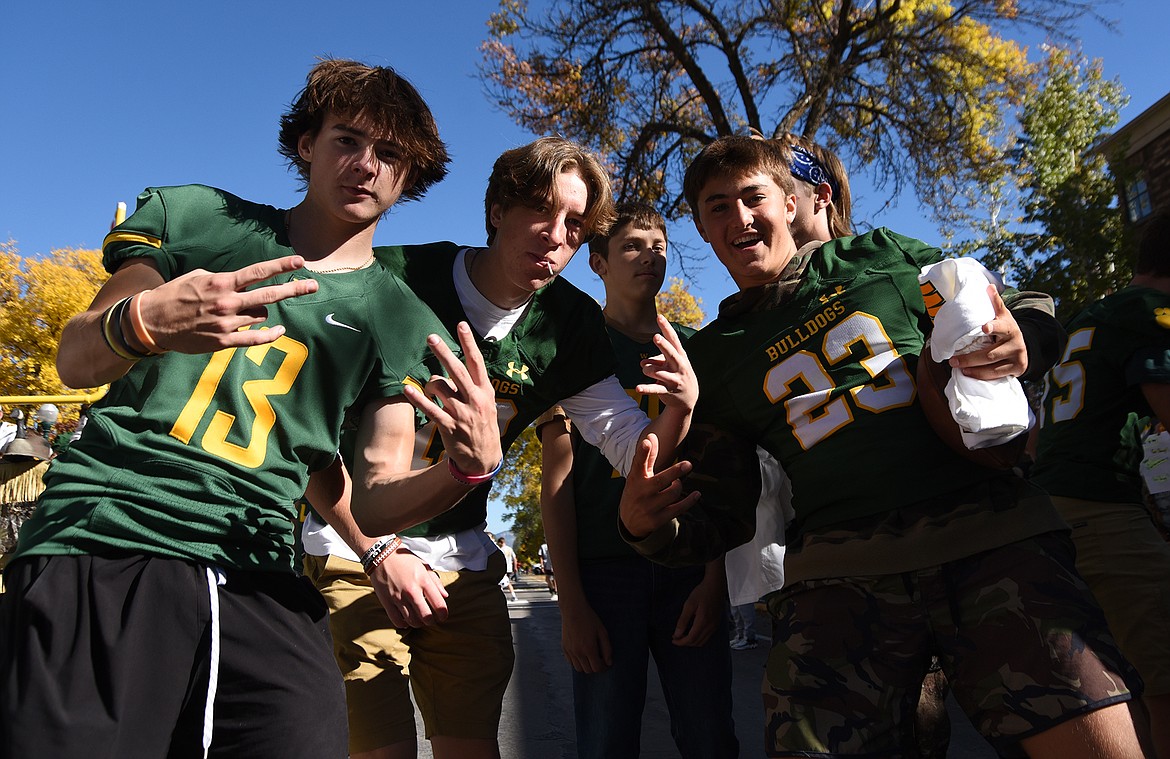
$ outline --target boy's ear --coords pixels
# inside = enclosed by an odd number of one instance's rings
[[[599,254],[594,252],[590,252],[589,257],[589,265],[592,271],[600,277],[604,277],[607,273],[608,269],[608,261]]]
[[[315,136],[315,133],[306,132],[300,136],[297,143],[298,147],[298,152],[301,158],[309,164],[312,160],[312,149]]]
[[[831,204],[833,192],[831,185],[827,182],[821,182],[816,187],[814,193],[814,209],[818,212],[822,210]]]
[[[797,202],[797,196],[794,194],[789,194],[786,199],[786,214],[787,222],[790,226],[795,219]]]
[[[496,203],[491,206],[489,214],[490,223],[498,230],[502,222],[502,217],[504,214],[501,204]]]
[[[710,243],[710,240],[706,234],[703,226],[696,215],[694,218],[695,227],[701,237],[705,242]]]

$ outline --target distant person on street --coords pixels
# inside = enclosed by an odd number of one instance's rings
[[[540,546],[539,553],[540,567],[552,600],[559,600],[557,584],[554,574],[552,557],[547,542]]]
[[[504,574],[499,583],[502,590],[506,593],[510,595],[510,600],[514,602],[518,601],[513,582],[518,572],[518,564],[516,555],[512,548],[507,545],[504,538],[501,537],[496,540],[497,545],[505,560],[505,567]]]
[[[755,628],[755,619],[756,615],[755,602],[749,602],[731,607],[731,618],[734,630],[734,636],[731,641],[730,648],[734,650],[746,650],[755,649],[758,645]]]

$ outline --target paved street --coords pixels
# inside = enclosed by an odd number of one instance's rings
[[[500,740],[502,759],[576,759],[569,666],[560,651],[560,617],[556,602],[551,600],[541,575],[524,575],[516,585],[522,603],[509,605],[517,660],[505,698]],[[762,757],[763,718],[760,697],[760,683],[770,641],[768,616],[760,613],[756,628],[760,634],[760,646],[755,650],[733,651],[734,715],[743,758]],[[650,667],[646,709],[643,718],[642,759],[677,759],[678,753],[669,735],[669,720],[654,666]],[[949,757],[953,759],[986,759],[996,756],[959,712],[952,721],[954,733]],[[423,740],[418,756],[432,759],[429,744]],[[424,732],[417,717],[419,736]]]

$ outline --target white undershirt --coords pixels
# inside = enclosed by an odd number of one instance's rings
[[[507,309],[497,306],[481,293],[471,280],[466,260],[471,248],[463,248],[456,255],[453,267],[453,281],[457,295],[470,323],[477,333],[490,340],[503,340],[523,315],[532,297],[513,309]]]
[[[560,403],[586,440],[597,447],[623,476],[627,474],[642,431],[649,420],[615,377],[611,375]],[[489,558],[499,547],[486,535],[486,522],[477,527],[452,534],[427,537],[402,537],[404,545],[432,568],[447,571],[463,569],[484,570]],[[492,303],[476,288],[467,272],[466,255],[470,249],[464,248],[457,253],[453,266],[453,279],[456,292],[471,325],[477,333],[491,339],[500,340],[507,336],[528,307],[528,301],[513,309],[503,309]],[[342,540],[338,533],[310,512],[301,534],[306,553],[319,556],[330,554],[358,562],[358,554]]]

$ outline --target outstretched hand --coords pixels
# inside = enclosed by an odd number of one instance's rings
[[[641,361],[641,366],[644,374],[656,382],[647,384],[641,384],[636,387],[637,393],[659,395],[664,404],[689,410],[693,409],[697,401],[699,392],[698,382],[686,353],[678,336],[666,318],[660,314],[657,318],[660,334],[654,335],[654,342],[662,354]]]
[[[994,285],[988,285],[988,293],[994,308],[994,319],[983,326],[983,333],[991,338],[991,342],[984,348],[965,354],[952,357],[949,363],[953,368],[961,370],[966,376],[982,380],[991,380],[1006,377],[1018,377],[1026,372],[1028,365],[1027,348],[1020,327],[1000,296]]]
[[[681,478],[690,472],[692,465],[686,461],[680,461],[655,474],[654,469],[658,453],[658,439],[654,434],[650,434],[640,442],[634,454],[631,468],[627,476],[620,504],[620,518],[627,531],[634,537],[645,537],[686,511],[699,501],[700,494],[695,491],[683,497]]]
[[[266,320],[268,315],[266,306],[287,299],[316,292],[319,283],[312,279],[297,280],[250,289],[246,288],[279,275],[303,268],[304,258],[294,255],[257,263],[232,272],[191,271],[136,296],[144,324],[161,349],[185,353],[209,353],[223,348],[258,345],[273,342],[284,334],[284,326],[278,325],[259,330],[246,329]]]
[[[491,384],[483,358],[470,328],[466,322],[460,322],[456,330],[465,361],[461,362],[437,334],[428,336],[428,345],[447,373],[449,377],[432,376],[421,393],[417,388],[406,386],[404,393],[408,401],[434,423],[442,439],[447,455],[459,470],[469,475],[483,474],[494,470],[503,458],[494,389]]]

